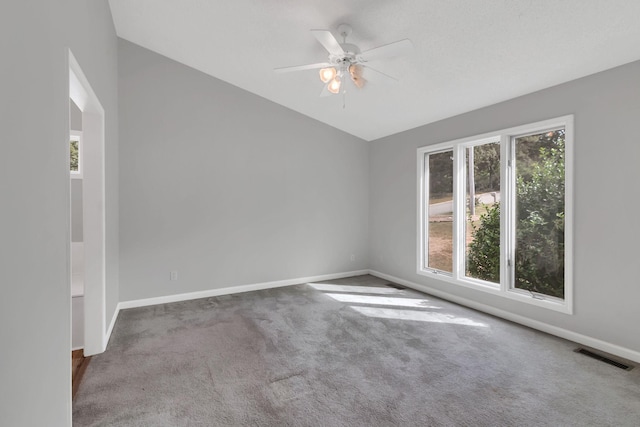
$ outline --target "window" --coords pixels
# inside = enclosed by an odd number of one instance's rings
[[[71,131],[70,138],[70,173],[72,178],[82,178],[82,148],[81,133],[76,131]]]
[[[452,223],[453,207],[453,152],[449,150],[438,153],[431,153],[424,157],[428,163],[427,168],[429,172],[428,180],[429,184],[428,201],[428,226],[426,260],[428,267],[437,271],[452,273],[453,229]]]
[[[436,145],[418,148],[419,214],[418,272],[453,284],[477,289],[566,313],[572,313],[572,154],[573,142],[573,116],[560,118]]]
[[[465,209],[464,235],[465,239],[465,277],[473,278],[487,281],[500,284],[500,222],[499,211],[500,189],[500,141],[497,140],[465,148]]]

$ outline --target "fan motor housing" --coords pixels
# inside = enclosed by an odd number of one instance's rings
[[[356,56],[361,52],[358,46],[350,43],[342,43],[340,45],[344,51],[344,55],[330,55],[329,60],[332,63],[337,65],[345,62],[349,64],[357,62]]]

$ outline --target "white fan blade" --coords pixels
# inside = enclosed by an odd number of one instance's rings
[[[409,38],[374,48],[363,52],[356,56],[357,62],[365,62],[395,57],[410,54],[413,49],[413,45]]]
[[[305,70],[316,69],[324,68],[333,66],[332,64],[324,62],[326,63],[318,63],[305,65],[285,67],[273,69],[277,73],[282,73]]]
[[[339,43],[335,38],[331,32],[327,30],[311,30],[312,34],[315,36],[318,41],[331,55],[340,56],[344,55],[345,53]]]
[[[392,82],[396,83],[400,81],[396,78],[373,68],[368,65],[362,65],[365,71],[364,74],[367,80],[375,83],[384,81],[385,82]]]

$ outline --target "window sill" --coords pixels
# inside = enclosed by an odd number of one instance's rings
[[[571,305],[568,301],[548,296],[537,294],[532,295],[526,291],[509,289],[504,291],[498,283],[494,286],[471,279],[456,279],[450,275],[445,273],[422,269],[418,269],[417,274],[436,280],[444,282],[465,288],[472,289],[512,300],[566,314],[572,315],[573,311]]]

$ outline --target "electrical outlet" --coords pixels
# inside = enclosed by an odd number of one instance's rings
[[[178,279],[178,271],[170,271],[170,280],[173,281],[177,281]]]
[[[354,262],[356,258],[355,254],[351,254],[350,259],[353,263]]]

